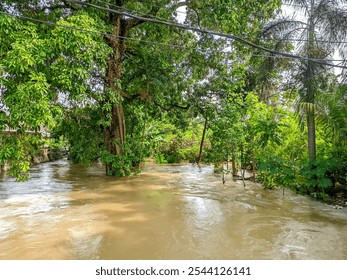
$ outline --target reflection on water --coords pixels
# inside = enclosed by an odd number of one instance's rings
[[[213,169],[208,166],[201,167],[189,165],[159,165],[149,164],[141,175],[125,178],[104,177],[104,170],[101,165],[82,167],[63,160],[35,166],[30,181],[21,184],[3,176],[0,180],[0,259],[347,259],[347,209],[339,210],[291,193],[287,190],[283,198],[282,191],[267,191],[249,181],[244,188],[241,182],[227,178],[227,182],[223,186],[220,176],[213,174]]]

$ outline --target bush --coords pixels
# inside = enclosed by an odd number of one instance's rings
[[[163,164],[168,162],[166,161],[164,156],[161,154],[159,154],[155,156],[155,162],[159,164]]]
[[[285,160],[279,157],[274,156],[267,159],[259,164],[258,169],[259,173],[258,180],[264,184],[265,188],[282,187],[286,187],[293,188],[297,187],[296,176],[299,171],[299,167],[296,163]]]
[[[306,193],[325,201],[329,200],[328,194],[334,192],[334,189],[338,183],[338,185],[346,185],[346,181],[347,168],[344,162],[339,158],[334,159],[330,158],[329,159],[325,159],[314,162],[309,162],[303,166],[302,174],[306,180],[306,185],[303,187]]]

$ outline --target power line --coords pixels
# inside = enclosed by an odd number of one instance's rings
[[[306,6],[299,5],[295,4],[282,3],[282,6],[296,7],[301,8],[306,8]]]
[[[137,39],[132,38],[128,37],[114,35],[98,31],[87,29],[82,28],[69,25],[62,24],[56,23],[49,21],[41,20],[21,15],[15,15],[5,12],[0,11],[0,14],[2,14],[10,16],[21,19],[24,19],[35,22],[52,26],[55,26],[83,32],[96,34],[97,35],[106,36],[112,38],[118,38],[126,40],[141,42],[150,43],[156,45],[172,47],[184,49],[190,49],[192,50],[196,48],[193,48],[178,45],[163,43],[155,42],[147,40]]]
[[[126,11],[138,14],[143,16],[147,14],[140,12],[138,12],[138,11],[123,7],[100,0],[95,0],[97,1],[108,5],[112,7],[118,8],[123,10]],[[347,41],[339,41],[319,40],[315,40],[315,42],[323,43],[336,44],[347,44]],[[304,39],[290,38],[289,38],[280,39],[283,41],[296,42],[306,42],[308,41]],[[177,23],[173,21],[169,21],[166,19],[156,16],[152,16],[149,18],[153,18],[166,21],[166,22],[175,23]],[[254,38],[257,39],[267,41],[276,41],[276,39],[274,38]],[[151,4],[146,2],[142,2],[150,6],[155,7],[161,7],[162,9],[162,6]],[[250,39],[252,38],[246,37],[242,37],[245,39]],[[181,13],[186,15],[186,12],[181,12]],[[284,5],[288,5],[286,4],[281,4]],[[291,6],[293,5],[289,5],[287,6]]]
[[[47,21],[36,19],[21,15],[15,15],[5,12],[0,11],[0,14],[2,14],[14,17],[21,19],[24,19],[35,22],[52,26],[55,26],[78,31],[96,34],[96,35],[107,36],[113,38],[117,38],[138,42],[142,42],[160,46],[170,47],[182,49],[193,50],[197,50],[196,48],[181,46],[182,45],[177,45],[164,43],[154,42],[149,40],[137,39],[127,37],[112,35],[105,33],[93,30],[85,29],[69,25],[60,24],[49,21]],[[270,55],[251,54],[246,56],[254,57],[273,58],[275,57]],[[347,60],[330,60],[328,61],[344,62]],[[284,56],[283,56],[279,55],[276,57],[289,58]],[[231,52],[220,52],[219,53],[228,54]],[[319,61],[324,62],[325,60],[321,60],[317,59],[317,61]],[[338,65],[334,66],[335,67],[339,67]],[[325,64],[327,63],[323,63],[321,64]]]
[[[122,12],[100,6],[84,2],[71,0],[66,0],[69,2],[82,5],[93,7],[97,9],[107,11],[105,12],[113,13],[124,16],[137,19],[145,22],[149,22],[182,29],[194,31],[199,33],[206,34],[232,39],[243,44],[272,54],[290,58],[303,60],[310,61],[320,64],[328,66],[340,68],[347,69],[347,66],[331,64],[332,63],[323,62],[316,59],[301,56],[282,52],[266,48],[235,35],[227,34],[219,32],[209,30],[205,30],[200,28],[190,26],[176,23],[171,23],[150,18],[143,17],[124,12]]]
[[[100,0],[95,0],[97,1],[122,10],[128,12],[135,13],[139,15],[145,16],[147,14],[128,8],[119,6]],[[315,42],[323,43],[336,44],[347,44],[347,41],[339,41],[319,40],[315,40]],[[281,39],[281,41],[296,42],[306,42],[308,41],[304,39],[290,38],[283,38],[285,39]],[[157,16],[151,16],[150,18],[161,20],[172,23],[176,23],[176,22],[162,18]],[[274,38],[255,38],[257,39],[267,41],[276,41],[276,39]],[[158,7],[162,8],[162,6],[151,4],[146,2],[142,2],[150,6],[154,7]],[[242,37],[245,39],[250,39],[252,38],[246,37]],[[185,12],[181,12],[181,13],[186,15],[186,13]],[[287,4],[283,4],[281,5],[285,5]]]
[[[338,44],[347,44],[347,41],[338,41],[320,40],[315,40],[315,42],[321,43]],[[307,40],[306,39],[288,38],[279,39],[282,40],[280,41],[297,42],[307,42]],[[275,38],[258,38],[256,39],[267,41],[274,41],[279,40]]]
[[[99,32],[100,31],[89,30],[73,26],[65,25],[49,21],[41,20],[25,16],[21,15],[16,15],[9,13],[1,11],[0,10],[0,14],[2,14],[17,18],[22,19],[24,19],[35,22],[49,25],[54,26],[66,28],[79,31],[93,33],[99,35],[108,35],[107,33]]]
[[[102,32],[78,27],[56,23],[49,21],[41,20],[21,15],[15,15],[5,12],[0,11],[0,14],[2,14],[14,17],[21,19],[25,19],[31,21],[51,26],[55,26],[78,31],[95,34],[98,35],[105,36],[113,38],[118,38],[131,41],[148,43],[150,44],[168,47],[179,48],[177,49],[197,50],[196,48],[179,45],[163,43],[156,42],[148,40],[138,39],[133,38],[129,37],[119,36],[115,35],[111,35],[107,33]],[[257,57],[270,58],[274,58],[274,56],[268,55],[254,54],[246,55],[246,56]],[[329,61],[343,62],[346,60],[330,60]],[[224,51],[218,53],[221,53],[226,54],[230,54],[230,52]],[[284,57],[282,56],[277,56],[280,57]],[[323,61],[325,60],[320,60]]]

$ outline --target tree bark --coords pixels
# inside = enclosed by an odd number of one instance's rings
[[[110,155],[121,155],[123,152],[122,145],[124,145],[126,140],[126,134],[125,119],[121,95],[120,81],[122,77],[122,59],[125,49],[125,43],[123,39],[119,38],[119,36],[125,37],[127,30],[126,21],[123,21],[121,17],[113,17],[112,20],[114,28],[110,37],[105,39],[112,48],[114,50],[108,59],[106,72],[105,95],[103,102],[111,104],[111,110],[104,112],[104,119],[110,121],[109,125],[104,127],[104,136],[105,146]],[[111,163],[106,163],[106,175],[115,175],[116,170],[114,170]],[[112,93],[116,97],[116,101],[107,93],[110,89]],[[106,115],[110,113],[110,117]]]
[[[110,35],[103,38],[112,49],[112,53],[108,58],[107,63],[105,85],[105,95],[101,105],[108,103],[111,104],[111,109],[103,112],[104,116],[104,120],[110,122],[103,129],[105,146],[110,155],[120,155],[124,154],[123,147],[126,141],[126,133],[125,118],[122,101],[123,97],[128,99],[130,97],[122,91],[120,83],[122,79],[122,63],[126,50],[125,40],[128,36],[129,30],[143,23],[143,20],[134,18],[126,18],[123,16],[112,12],[107,8],[103,8],[103,10],[109,13],[109,23],[114,27]],[[106,163],[106,174],[109,175],[124,174],[125,169],[122,169],[122,162],[120,162],[119,167],[114,168],[111,163]],[[154,16],[161,6],[155,6],[150,12]],[[123,0],[117,0],[116,2],[117,6],[121,7],[125,4]],[[95,5],[84,3],[87,5],[92,7]],[[111,91],[112,96],[108,95]]]
[[[255,183],[256,180],[256,169],[255,162],[255,158],[254,147],[251,152],[252,169],[253,179]]]
[[[307,113],[307,119],[308,139],[308,148],[309,158],[311,161],[315,161],[316,159],[316,137],[315,124],[315,120],[314,109],[312,108],[313,109],[308,112]]]
[[[236,165],[236,155],[234,151],[232,153],[232,174],[233,176],[237,176],[238,171]]]
[[[206,131],[207,129],[208,119],[206,118],[205,120],[203,132],[200,144],[199,154],[198,158],[197,163],[200,164],[202,156],[203,147],[205,138]]]

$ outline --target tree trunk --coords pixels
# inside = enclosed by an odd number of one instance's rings
[[[104,126],[104,140],[106,149],[110,155],[120,155],[123,153],[122,146],[125,142],[125,122],[123,109],[121,101],[116,105],[112,106],[111,121],[111,126]],[[106,175],[115,175],[115,171],[112,167],[112,163],[106,163]]]
[[[198,157],[197,163],[200,164],[202,155],[203,148],[205,137],[206,132],[207,128],[208,121],[207,117],[205,120],[203,132],[200,144],[199,156]]]
[[[309,105],[306,112],[307,116],[308,143],[308,150],[309,158],[312,162],[316,160],[316,144],[315,121],[315,110],[314,106],[315,102],[315,89],[314,82],[315,84],[314,73],[314,62],[308,60],[307,65],[307,78],[306,76],[307,82],[306,101]],[[310,58],[314,58],[315,45],[314,36],[315,24],[314,17],[312,16],[314,9],[314,0],[310,0],[310,12],[308,20],[308,46],[307,50],[308,50],[307,56]]]
[[[121,155],[123,151],[122,147],[125,143],[126,134],[125,119],[121,95],[120,81],[122,77],[122,59],[125,48],[125,44],[124,40],[119,38],[120,35],[124,37],[125,27],[121,25],[123,23],[120,17],[117,17],[113,19],[114,28],[112,33],[112,37],[106,39],[108,43],[112,48],[113,52],[108,59],[107,63],[105,87],[105,98],[104,96],[103,104],[109,103],[111,106],[110,110],[104,110],[104,119],[110,122],[104,126],[104,140],[106,149],[110,155]],[[112,163],[106,163],[106,175],[115,175],[119,171],[112,167]]]
[[[240,155],[241,153],[241,175],[244,187],[246,187],[245,180],[245,171],[246,167],[244,165],[244,157],[243,150],[243,146],[241,143]]]
[[[254,183],[256,179],[256,168],[255,159],[254,142],[254,136],[252,133],[250,138],[251,146],[251,164],[253,177]]]
[[[256,179],[256,170],[255,161],[255,157],[254,148],[252,148],[251,153],[252,168],[253,180],[255,183]]]
[[[122,71],[122,63],[126,49],[125,41],[128,36],[129,30],[143,23],[143,20],[132,18],[127,18],[124,16],[113,13],[109,13],[109,22],[113,27],[113,29],[108,36],[104,36],[104,39],[112,49],[112,53],[107,60],[107,66],[105,76],[105,94],[101,105],[110,104],[107,108],[103,108],[103,116],[105,121],[104,130],[104,136],[105,146],[110,155],[113,156],[121,155],[124,153],[123,149],[126,139],[126,133],[125,118],[122,101],[122,97],[126,96],[122,91],[121,87]],[[125,175],[126,168],[128,171],[130,166],[125,166],[123,162],[113,162],[120,159],[115,158],[111,160],[107,160],[106,167],[106,171],[107,175]],[[125,2],[121,1],[116,1],[117,6],[123,6]],[[153,15],[158,11],[160,7],[154,8],[151,11]],[[112,166],[112,162],[116,163],[117,167]]]
[[[308,139],[308,148],[309,158],[311,161],[315,161],[316,159],[316,142],[315,123],[315,119],[314,110],[313,108],[308,112],[307,113],[307,119]]]
[[[236,156],[234,150],[232,153],[232,174],[233,176],[237,176],[238,171],[236,165]]]

